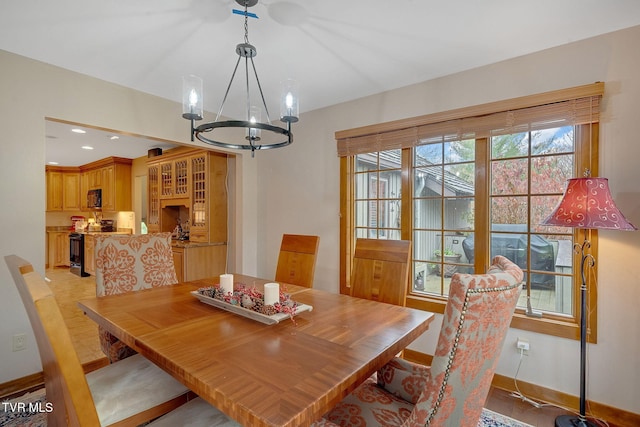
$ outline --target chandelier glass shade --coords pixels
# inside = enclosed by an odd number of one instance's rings
[[[244,27],[245,31],[244,42],[236,45],[237,60],[218,112],[214,121],[196,126],[195,122],[204,119],[203,82],[200,77],[193,75],[183,76],[183,93],[182,97],[183,109],[182,117],[191,121],[191,140],[197,139],[208,144],[224,148],[250,150],[253,156],[255,151],[283,147],[293,143],[292,123],[298,122],[299,109],[298,88],[296,80],[288,79],[282,82],[280,104],[280,120],[285,126],[279,126],[272,123],[253,58],[258,54],[256,48],[248,42],[248,18],[257,16],[248,12],[248,8],[257,4],[259,0],[235,0],[238,4],[244,7],[244,12],[235,10],[234,13],[244,15]],[[221,120],[225,105],[239,67],[244,61],[245,116],[243,120]],[[257,88],[257,95],[252,98],[251,87]],[[262,121],[263,115],[266,120]]]

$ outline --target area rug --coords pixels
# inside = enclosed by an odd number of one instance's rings
[[[482,413],[477,427],[533,427],[532,425],[524,423],[503,415],[497,413],[492,411],[485,408]]]
[[[52,410],[51,406],[47,403],[44,389],[39,390],[10,400],[2,401],[0,411],[0,427],[47,427],[47,411]],[[484,409],[477,427],[534,427],[487,409]]]
[[[0,427],[43,427],[47,425],[47,412],[53,409],[50,404],[46,401],[45,390],[44,388],[10,400],[3,400],[0,404]]]

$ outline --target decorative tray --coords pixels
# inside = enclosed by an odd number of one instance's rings
[[[313,307],[309,305],[291,302],[291,307],[286,307],[286,311],[276,312],[268,315],[252,309],[246,308],[236,303],[236,304],[220,299],[204,295],[200,292],[202,288],[197,291],[192,291],[191,294],[202,302],[210,305],[260,322],[269,325],[278,323],[289,318],[293,319],[294,316],[302,312],[308,311],[312,311]],[[236,296],[237,290],[234,294]]]

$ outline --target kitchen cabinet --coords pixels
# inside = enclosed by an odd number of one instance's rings
[[[226,245],[222,244],[204,244],[182,243],[177,243],[172,245],[173,259],[178,281],[181,282],[202,279],[218,276],[225,273],[226,259]]]
[[[85,174],[87,178],[87,186],[88,184],[87,190],[94,189],[98,189],[102,188],[102,168],[91,170],[86,171]]]
[[[47,211],[76,211],[80,210],[81,203],[80,192],[80,173],[78,168],[72,167],[59,167],[45,166],[46,180]]]
[[[160,173],[159,178],[159,194],[161,199],[170,199],[185,198],[189,197],[189,163],[187,158],[179,158],[178,159],[162,162],[158,165]]]
[[[226,189],[227,155],[206,150],[187,148],[178,148],[147,160],[148,172],[148,232],[173,231],[179,219],[189,221],[189,242],[214,243],[225,243],[227,239],[227,193]]]
[[[47,211],[62,211],[63,209],[63,172],[51,171],[46,168],[46,182],[47,204]]]
[[[131,209],[116,209],[116,193],[117,195],[116,186],[115,167],[113,165],[102,168],[102,211],[130,210]],[[131,182],[130,171],[129,169],[129,177],[128,182],[130,186]],[[130,200],[131,196],[131,191],[129,187],[128,195]],[[132,201],[129,200],[129,206]]]
[[[64,231],[48,231],[48,245],[47,249],[48,253],[48,268],[63,267],[70,267],[70,251],[69,230]]]
[[[95,275],[95,234],[86,233],[84,237],[84,264],[85,272],[91,275]]]
[[[109,157],[92,163],[80,166],[82,176],[80,180],[81,208],[83,210],[88,210],[86,196],[88,191],[94,189],[102,189],[102,212],[128,211],[132,210],[132,194],[131,190],[132,184],[132,159],[121,158],[117,157]]]
[[[66,167],[46,166],[46,179],[47,211],[70,211],[74,212],[90,210],[87,206],[87,194],[90,189],[102,189],[102,212],[132,211],[132,159],[111,157],[78,167]]]
[[[160,167],[157,163],[152,165],[148,165],[147,190],[148,203],[147,216],[147,228],[149,233],[156,233],[160,231],[160,200],[159,193],[160,195],[159,185]]]
[[[80,173],[63,173],[63,211],[76,211],[80,210]]]
[[[191,168],[190,241],[195,242],[227,242],[227,194],[226,190],[227,160],[226,155],[206,151],[189,157]]]

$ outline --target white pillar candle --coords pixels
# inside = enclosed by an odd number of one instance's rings
[[[221,275],[220,276],[220,286],[224,294],[233,293],[234,285],[233,279],[233,275],[231,274],[223,274]]]
[[[264,286],[264,305],[274,305],[279,302],[279,283],[266,283]]]

